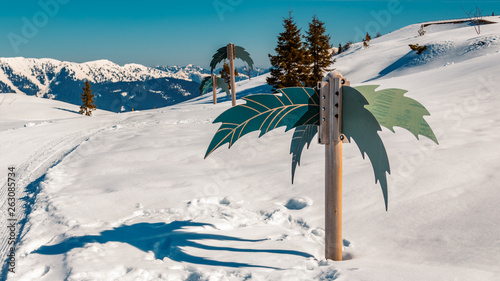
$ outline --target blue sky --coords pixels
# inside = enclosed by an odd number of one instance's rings
[[[357,34],[368,31],[374,35],[378,31],[385,34],[409,24],[432,20],[438,20],[465,17],[462,7],[468,11],[478,5],[485,15],[500,14],[500,1],[406,1],[402,0],[376,1],[345,1],[323,0],[319,1],[251,0],[199,0],[193,1],[147,0],[137,1],[55,0],[23,1],[3,1],[0,13],[0,57],[16,57],[50,58],[78,62],[102,59],[108,59],[121,65],[128,63],[137,63],[149,66],[194,64],[206,67],[217,48],[231,42],[244,47],[250,52],[257,66],[269,67],[268,54],[274,52],[277,35],[283,31],[282,20],[291,8],[296,22],[304,33],[309,23],[315,13],[324,22],[334,45],[356,39]]]

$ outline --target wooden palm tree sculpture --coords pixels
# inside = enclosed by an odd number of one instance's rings
[[[394,132],[393,126],[405,128],[417,137],[423,135],[438,143],[433,131],[423,117],[431,114],[418,102],[403,95],[408,91],[400,89],[388,89],[376,91],[377,85],[350,87],[348,82],[338,73],[331,73],[315,88],[307,88],[299,87],[279,89],[276,94],[259,94],[243,97],[247,103],[230,108],[217,117],[213,123],[222,123],[209,145],[205,158],[219,147],[229,142],[229,148],[240,138],[253,131],[260,131],[259,137],[276,128],[286,126],[286,131],[295,128],[291,143],[292,163],[292,180],[304,147],[310,144],[315,134],[319,133],[318,142],[325,145],[325,257],[337,261],[342,260],[342,143],[354,139],[363,156],[368,155],[374,170],[376,182],[380,182],[387,211],[388,204],[386,172],[390,173],[389,162],[385,148],[378,134],[382,125]]]
[[[216,94],[217,87],[219,87],[225,92],[228,97],[230,97],[230,91],[228,86],[226,82],[221,77],[214,74],[210,76],[205,77],[202,81],[199,89],[200,91],[200,95],[202,95],[206,92],[212,87],[213,93],[213,103],[216,104],[217,102],[217,92]]]
[[[232,102],[232,106],[236,106],[236,96],[235,94],[236,90],[235,83],[234,60],[237,58],[247,63],[250,68],[253,69],[253,61],[249,54],[243,47],[237,46],[231,43],[227,44],[229,45],[219,48],[213,56],[212,60],[210,64],[212,75],[216,66],[226,58],[230,61],[230,75],[231,79],[230,83]]]

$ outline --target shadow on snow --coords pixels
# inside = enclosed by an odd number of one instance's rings
[[[221,235],[182,231],[185,227],[204,226],[214,227],[210,224],[193,222],[189,221],[175,221],[168,224],[164,223],[140,223],[132,225],[124,225],[108,230],[103,231],[98,235],[89,235],[77,237],[71,237],[55,245],[43,246],[33,252],[45,255],[56,255],[66,253],[76,248],[81,248],[90,243],[95,243],[120,242],[129,244],[145,252],[152,251],[157,259],[163,260],[165,257],[178,262],[187,262],[197,264],[215,266],[238,267],[254,267],[279,269],[274,267],[248,264],[247,263],[219,261],[187,254],[182,248],[187,247],[191,247],[206,250],[238,252],[241,253],[263,253],[284,254],[300,256],[308,258],[313,256],[304,252],[289,250],[267,249],[249,249],[215,246],[202,244],[196,241],[207,240],[249,242],[260,242],[268,239],[253,240]]]
[[[238,92],[236,92],[236,99],[240,99],[246,96],[257,94],[269,94],[273,93],[272,88],[270,85],[264,84],[266,85],[263,85],[252,88]],[[219,103],[222,102],[231,101],[231,96],[227,96],[223,91],[217,93],[217,100]],[[213,91],[208,91],[202,96],[208,95],[212,95]],[[210,99],[205,102],[206,104],[210,104],[212,103],[212,99]]]

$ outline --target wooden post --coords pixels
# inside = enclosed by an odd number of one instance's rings
[[[217,85],[217,78],[216,74],[212,74],[212,79],[213,95],[213,104],[217,104],[217,91],[216,93]]]
[[[230,84],[231,90],[232,106],[236,106],[236,98],[235,91],[236,93],[235,80],[234,61],[235,57],[235,53],[234,44],[230,43],[227,46],[228,59],[230,62]]]
[[[342,145],[344,138],[341,132],[342,95],[341,90],[342,85],[345,81],[340,73],[330,73],[323,81],[319,83],[320,89],[320,117],[319,142],[325,145],[325,258],[337,261],[342,261],[342,248],[343,244],[342,235]]]

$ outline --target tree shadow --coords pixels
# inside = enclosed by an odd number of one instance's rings
[[[76,114],[81,115],[81,113],[77,111],[63,108],[58,107],[54,107],[52,108],[56,109],[69,112],[74,113]]]
[[[370,81],[382,78],[387,75],[398,70],[400,70],[404,68],[418,65],[418,58],[414,51],[409,51],[409,52],[399,59],[379,72],[377,77],[372,78],[362,82],[365,83],[370,82]]]
[[[283,254],[300,256],[308,258],[313,256],[304,252],[290,250],[268,249],[252,249],[212,246],[199,243],[195,241],[210,240],[248,242],[258,242],[268,240],[264,239],[253,240],[221,235],[183,231],[187,227],[201,227],[206,226],[215,227],[210,224],[187,221],[175,221],[170,223],[140,223],[132,225],[124,225],[108,230],[103,231],[98,235],[90,235],[68,238],[58,244],[43,246],[33,252],[34,253],[45,255],[55,255],[67,253],[73,249],[83,247],[89,243],[96,243],[119,242],[129,244],[145,252],[152,251],[157,259],[162,260],[166,257],[174,261],[181,262],[186,262],[203,265],[233,267],[255,267],[275,269],[280,268],[244,263],[219,261],[187,254],[183,247],[191,247],[206,250],[238,252],[243,253],[264,253]]]
[[[254,88],[247,89],[242,91],[236,92],[236,99],[240,99],[247,96],[257,94],[269,94],[273,93],[272,88],[270,85],[265,84],[265,85],[258,86]],[[217,94],[217,100],[219,103],[222,102],[231,101],[231,96],[227,96],[223,91]],[[205,101],[205,104],[210,104],[212,103],[212,99]],[[203,95],[212,95],[213,91],[208,91],[208,92]]]

